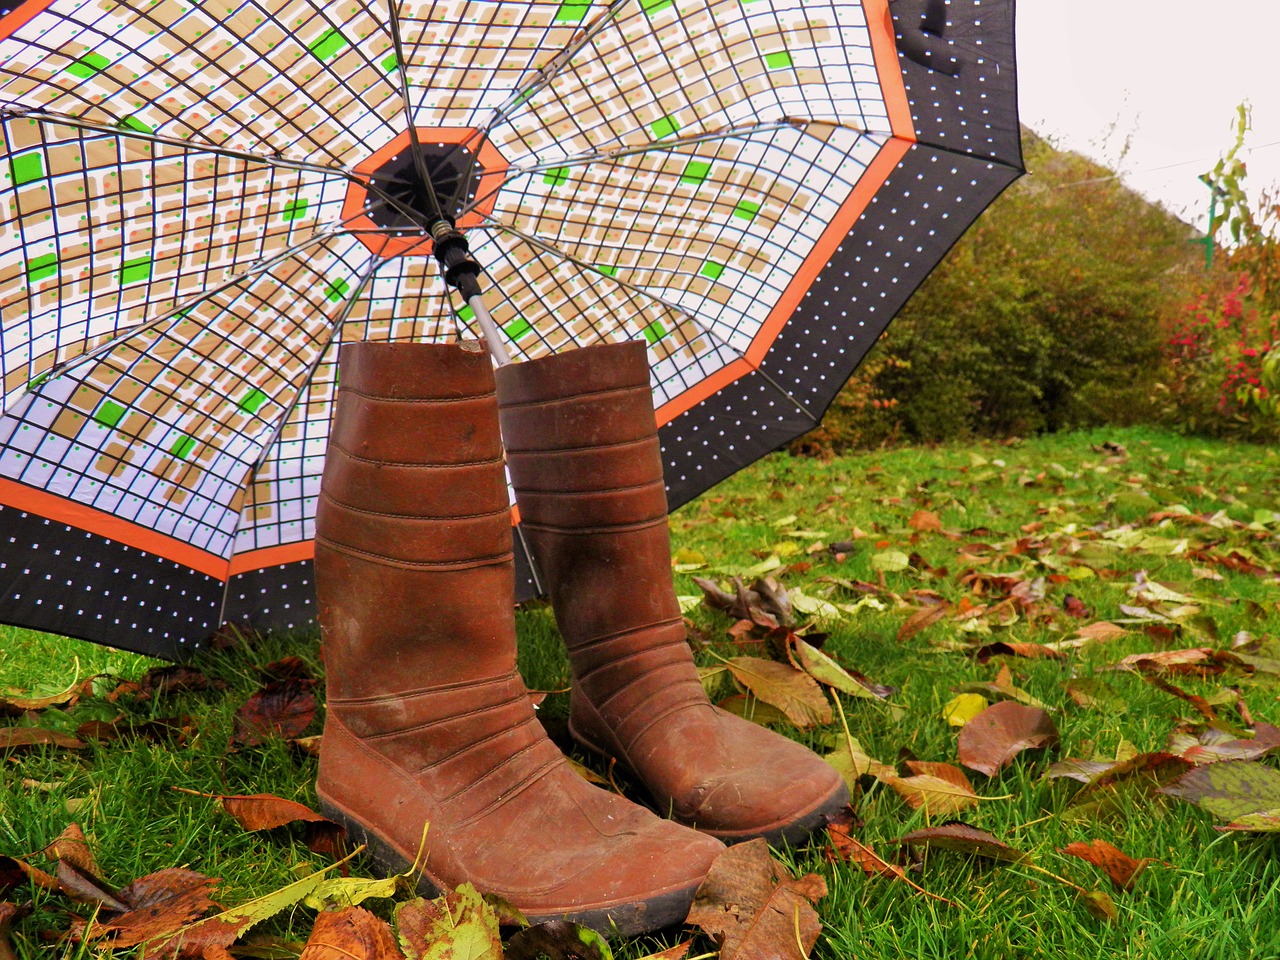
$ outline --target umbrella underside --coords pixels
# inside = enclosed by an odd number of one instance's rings
[[[228,620],[297,627],[311,619],[309,555],[340,343],[357,340],[437,340],[478,335],[470,309],[443,284],[422,230],[427,193],[440,193],[482,267],[486,302],[517,361],[604,340],[646,340],[673,507],[811,426],[907,296],[1019,167],[1009,2],[967,0],[935,24],[937,0],[789,5],[778,0],[629,0],[612,4],[437,2],[382,7],[306,2],[113,4],[28,0],[0,15],[0,129],[8,160],[1,192],[8,244],[0,253],[0,530],[0,619],[173,656]],[[524,594],[535,586],[522,556]]]

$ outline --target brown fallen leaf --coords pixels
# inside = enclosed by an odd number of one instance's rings
[[[1192,694],[1165,680],[1156,674],[1143,672],[1143,680],[1147,683],[1188,703],[1199,713],[1211,722],[1218,722],[1218,717],[1211,704],[1199,695]]]
[[[41,851],[44,856],[54,860],[65,861],[91,874],[100,875],[101,871],[98,866],[81,827],[76,823],[70,823],[59,836]]]
[[[901,642],[910,639],[927,627],[947,617],[954,609],[953,605],[947,602],[941,602],[923,606],[914,611],[900,627],[897,634],[897,640]]]
[[[330,855],[337,859],[345,857],[346,829],[301,803],[270,794],[238,795],[210,794],[174,787],[177,792],[219,800],[225,812],[232,816],[243,829],[251,831],[269,830],[296,823],[304,823],[306,830],[305,844],[314,852]]]
[[[979,798],[961,769],[949,764],[911,761],[907,764],[913,775],[908,777],[884,776],[880,779],[890,786],[913,809],[924,807],[928,816],[944,816],[961,811],[979,802]]]
[[[958,739],[958,755],[960,764],[993,777],[1017,755],[1024,750],[1044,747],[1057,741],[1059,737],[1056,725],[1044,710],[1010,701],[1001,701],[984,710],[962,727]]]
[[[1197,736],[1174,732],[1169,739],[1169,752],[1180,756],[1197,765],[1232,760],[1255,760],[1280,750],[1280,728],[1259,721],[1254,728],[1254,737],[1236,739],[1219,730],[1210,727]]]
[[[295,678],[270,682],[253,694],[243,706],[236,711],[230,746],[258,746],[273,738],[292,739],[300,737],[315,717],[317,705],[314,689],[316,681]]]
[[[718,942],[721,960],[755,960],[761,958],[796,960],[808,957],[821,931],[821,923],[812,904],[826,895],[826,884],[820,876],[811,873],[796,880],[784,866],[771,857],[766,840],[757,839],[730,847],[715,860],[707,877],[697,891],[687,922],[698,927]]]
[[[36,727],[0,727],[0,753],[43,747],[51,747],[59,749],[78,750],[85,749],[87,745],[83,741],[64,733]]]
[[[1064,654],[1043,644],[1027,642],[1012,642],[998,641],[981,645],[973,651],[973,656],[981,663],[986,663],[994,656],[1013,656],[1032,659],[1063,659]]]
[[[303,947],[299,960],[391,960],[402,956],[390,927],[386,922],[363,908],[354,906],[318,914],[311,934]]]
[[[83,929],[82,940],[110,938],[112,947],[134,946],[174,932],[220,906],[211,898],[211,890],[220,880],[182,868],[167,868],[140,878],[119,891],[119,898],[127,908],[104,920],[101,913]]]
[[[606,960],[611,960],[612,954],[604,937],[594,930],[566,920],[554,920],[536,924],[518,931],[509,940],[502,951],[493,955],[493,960]],[[429,958],[424,955],[423,960],[434,960],[436,953]],[[475,954],[467,953],[468,959]]]
[[[443,960],[447,957],[467,957],[476,960],[501,960],[503,952],[500,936],[498,915],[471,883],[464,883],[452,892],[434,899],[417,898],[397,905],[395,912],[395,925],[399,943],[407,960]]]
[[[28,915],[31,910],[30,904],[19,905],[12,903],[5,902],[0,904],[0,960],[18,960],[17,955],[13,948],[10,937],[10,932],[13,924]]]
[[[733,677],[759,699],[780,708],[796,726],[804,729],[814,725],[832,723],[833,717],[829,702],[816,681],[803,672],[787,664],[755,657],[741,656],[725,662]]]
[[[916,510],[908,521],[908,525],[911,529],[921,532],[941,532],[943,528],[941,520],[936,513],[924,510]]]
[[[123,683],[105,697],[108,701],[115,702],[123,697],[132,696],[135,702],[142,703],[158,697],[177,693],[227,690],[228,685],[225,681],[212,680],[196,669],[181,664],[150,669],[138,681]]]
[[[129,904],[101,877],[65,860],[58,860],[56,867],[56,873],[59,890],[75,902],[90,904],[100,907],[109,912],[123,912],[129,910]]]
[[[58,880],[47,872],[20,859],[6,856],[0,856],[0,892],[29,883],[45,890],[58,890]]]
[[[1002,862],[1019,863],[1028,860],[1028,855],[1004,843],[991,834],[960,823],[951,823],[910,832],[899,838],[897,843],[914,846],[923,846],[930,849],[937,848],[960,853],[984,857]]]
[[[1133,859],[1108,842],[1100,839],[1094,839],[1088,843],[1074,842],[1061,849],[1062,853],[1080,858],[1102,869],[1108,876],[1116,887],[1125,892],[1131,892],[1135,881],[1150,863],[1159,862],[1154,858]]]

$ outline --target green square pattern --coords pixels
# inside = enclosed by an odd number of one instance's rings
[[[513,340],[517,340],[533,329],[527,320],[522,317],[518,317],[503,328],[505,333]]]
[[[110,399],[104,399],[93,415],[93,420],[106,427],[115,428],[126,413],[126,408],[120,404]]]
[[[148,256],[132,259],[134,260],[125,261],[120,272],[120,286],[151,279],[153,259]]]
[[[282,215],[282,219],[286,221],[291,221],[301,219],[305,216],[310,202],[305,198],[299,198],[287,204],[284,209]]]
[[[250,389],[236,404],[242,410],[250,414],[255,414],[262,406],[267,401],[268,397],[263,391],[255,387]]]
[[[395,55],[393,54],[383,59],[380,63],[381,68],[387,73],[391,73],[395,71],[399,68],[399,63]]]
[[[82,79],[87,79],[91,78],[102,70],[109,66],[110,62],[106,57],[94,52],[90,52],[75,61],[66,68],[66,72]]]
[[[469,305],[465,305],[457,311],[457,315],[462,322],[470,322],[475,317],[474,310]]]
[[[329,29],[308,47],[309,51],[320,60],[326,60],[334,56],[343,48],[348,45],[347,39],[336,29]]]
[[[655,139],[662,139],[675,133],[680,129],[679,125],[671,116],[666,116],[651,124],[650,128]]]
[[[703,265],[699,272],[701,276],[714,280],[720,279],[725,269],[724,265],[716,262],[708,260]]]
[[[789,53],[785,51],[773,53],[765,55],[765,62],[768,69],[772,70],[787,69],[792,67],[792,59]]]
[[[558,167],[544,172],[544,183],[554,188],[559,186],[568,181],[569,177],[568,169],[564,167]]]
[[[344,278],[330,282],[326,287],[325,294],[326,298],[335,303],[341,301],[348,293],[350,289],[350,285]]]
[[[647,343],[651,345],[667,335],[668,332],[662,324],[658,321],[654,321],[643,329],[642,333]]]
[[[560,4],[553,21],[559,23],[579,23],[585,18],[591,7],[591,3],[577,3],[566,0]]]
[[[11,175],[13,183],[16,186],[31,182],[42,178],[44,174],[43,153],[39,150],[13,156],[10,160]]]
[[[170,453],[174,456],[180,459],[186,459],[189,454],[195,445],[195,439],[184,434],[179,436],[170,447]]]
[[[738,203],[733,212],[733,216],[749,221],[754,219],[758,213],[760,208],[760,204],[745,200]]]
[[[680,178],[681,182],[686,184],[699,185],[707,179],[711,169],[711,164],[707,162],[695,160],[690,160],[686,166]]]
[[[28,283],[33,283],[47,278],[56,275],[59,269],[59,263],[57,255],[52,253],[33,258],[27,261],[27,277]]]
[[[596,264],[596,269],[603,274],[610,277],[615,277],[618,272],[618,268],[615,266],[600,264]]]
[[[119,127],[147,134],[154,133],[154,128],[149,125],[140,119],[135,115],[130,115],[123,118],[119,123]]]
[[[661,10],[674,5],[674,0],[641,0],[642,7],[647,16],[651,16]]]

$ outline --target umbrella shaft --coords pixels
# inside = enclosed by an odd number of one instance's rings
[[[485,306],[481,296],[477,295],[469,298],[468,303],[478,322],[495,365],[501,367],[511,362],[503,343],[501,332]]]

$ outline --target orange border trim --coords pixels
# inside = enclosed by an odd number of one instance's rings
[[[314,541],[308,541],[247,551],[228,559],[193,546],[176,538],[151,530],[98,509],[8,479],[0,478],[0,504],[77,528],[171,561],[223,582],[236,575],[272,566],[311,559],[314,555]]]
[[[35,2],[29,2],[0,20],[0,40],[6,39],[32,19],[52,5],[53,0],[35,0]]]
[[[744,358],[731,362],[656,410],[657,424],[663,426],[738,379],[759,368],[785,324],[880,187],[917,140],[898,57],[888,0],[864,0],[863,4],[877,72],[893,135],[869,165],[777,302],[754,338]]]
[[[743,359],[735,360],[657,409],[658,426],[664,425],[738,379],[759,368],[772,344],[816,278],[825,267],[886,178],[895,169],[912,145],[912,141],[891,139],[879,152],[866,169],[848,198],[834,217],[811,253],[786,289],[757,334]]]

